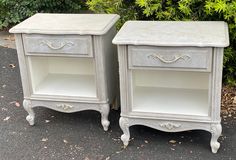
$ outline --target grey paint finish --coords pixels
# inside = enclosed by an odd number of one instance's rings
[[[69,54],[76,55],[74,54],[82,55],[87,56],[85,55],[92,57],[93,51],[92,41],[92,37],[90,36],[83,36],[75,35],[77,36],[67,35],[47,35],[33,34],[27,35],[29,34],[23,34],[24,47],[25,47],[26,54],[35,54],[39,53],[56,54],[54,53],[63,54]]]
[[[38,13],[27,19],[21,23],[10,29],[10,33],[25,33],[30,34],[34,33],[39,34],[71,34],[92,35],[101,35],[107,33],[107,32],[116,22],[119,18],[119,16],[115,14],[63,14],[43,13]]]
[[[200,69],[210,71],[211,71],[211,65],[212,49],[210,48],[185,47],[161,47],[139,46],[128,46],[129,62],[129,66],[132,67],[151,67],[172,68],[182,68],[189,69],[187,68]]]
[[[128,21],[122,27],[119,32],[113,40],[113,43],[121,45],[121,44],[142,45],[167,46],[183,46],[214,47],[225,47],[229,45],[228,28],[227,24],[225,22],[215,21],[210,21],[206,22],[202,21],[188,21],[184,22],[178,21]]]
[[[111,64],[116,63],[114,58],[115,56],[116,50],[111,42],[116,32],[114,24],[118,19],[119,15],[99,15],[59,14],[37,14],[30,18],[10,30],[15,33],[17,50],[24,94],[24,99],[23,104],[24,108],[28,113],[26,119],[31,125],[35,125],[35,116],[34,107],[40,106],[52,109],[61,112],[70,113],[85,110],[94,110],[101,113],[101,123],[105,131],[107,131],[110,123],[108,119],[108,115],[110,110],[110,105],[115,100],[116,92],[114,85],[116,82],[115,77],[116,68],[112,68],[108,71],[107,69]],[[33,81],[29,61],[33,56],[36,60],[38,57],[37,65],[40,66],[38,63],[43,62],[42,67],[45,67],[45,61],[40,61],[40,58],[45,57],[55,58],[53,64],[60,56],[60,62],[65,61],[69,57],[75,59],[80,58],[81,61],[90,59],[95,65],[94,69],[95,71],[94,76],[96,85],[96,97],[92,97],[68,95],[58,96],[55,91],[51,92],[55,94],[34,94]],[[53,26],[51,28],[47,28],[47,22]],[[63,62],[59,67],[63,70],[66,66],[62,67]],[[85,36],[77,35],[80,34],[89,34]],[[89,23],[87,22],[95,22],[97,25]],[[25,34],[27,33],[38,33],[36,34]],[[35,22],[40,22],[36,24],[31,24]],[[67,85],[66,80],[63,85]],[[84,71],[90,71],[85,68]],[[73,18],[76,20],[72,22]],[[59,22],[61,25],[57,26]]]
[[[129,143],[130,135],[129,127],[133,125],[145,125],[160,130],[168,132],[176,132],[199,129],[209,131],[212,135],[210,145],[213,153],[217,152],[220,146],[218,139],[222,131],[220,113],[221,85],[222,81],[223,48],[219,46],[227,46],[229,41],[227,25],[222,22],[151,22],[138,21],[134,22],[127,22],[113,40],[113,43],[118,44],[118,50],[120,81],[121,103],[121,117],[119,123],[123,132],[121,139],[126,147]],[[204,83],[208,84],[208,95],[206,95],[208,99],[208,112],[206,112],[206,116],[190,114],[179,113],[177,108],[175,112],[158,113],[158,110],[154,107],[148,110],[145,106],[139,110],[134,110],[134,94],[136,91],[133,71],[137,70],[145,70],[143,73],[151,70],[156,72],[170,70],[166,74],[174,71],[188,71],[183,74],[190,76],[193,73],[199,73],[204,72],[210,77],[205,79]],[[192,58],[192,62],[182,62],[187,58]],[[169,97],[165,97],[166,102],[173,100]],[[149,104],[151,102],[143,100],[143,103]],[[153,55],[154,60],[147,58]],[[150,80],[151,77],[145,77]],[[141,79],[145,78],[140,75]],[[201,31],[196,33],[196,30]],[[138,84],[142,87],[143,84]],[[148,95],[148,92],[143,92]],[[156,108],[159,105],[155,104]]]

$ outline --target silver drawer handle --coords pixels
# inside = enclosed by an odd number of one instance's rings
[[[191,58],[189,55],[175,55],[171,57],[173,58],[169,59],[168,57],[168,59],[165,57],[161,55],[155,54],[151,54],[153,55],[149,55],[148,58],[151,58],[157,60],[157,59],[163,62],[164,63],[173,63],[179,60],[180,59],[182,59],[186,61]]]
[[[58,50],[63,48],[64,47],[68,45],[69,46],[73,46],[74,44],[75,43],[68,41],[70,42],[60,42],[60,43],[57,48],[55,45],[54,43],[53,45],[53,42],[45,40],[43,42],[42,40],[40,44],[46,45],[50,48],[54,50]]]

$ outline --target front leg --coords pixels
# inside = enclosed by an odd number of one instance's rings
[[[32,108],[31,101],[30,100],[26,100],[26,98],[23,102],[23,106],[24,108],[28,113],[27,118],[26,116],[26,120],[30,123],[28,124],[33,125],[35,124],[34,119],[35,121],[35,114]]]
[[[110,123],[108,119],[109,111],[110,113],[110,108],[109,104],[102,104],[101,107],[101,123],[103,127],[104,131],[107,131]]]
[[[130,137],[129,125],[128,118],[120,117],[119,123],[121,130],[122,128],[123,133],[121,137],[122,142],[123,140],[124,148],[128,146]]]
[[[217,153],[218,150],[220,146],[220,143],[217,141],[220,136],[222,131],[222,127],[221,124],[212,124],[211,129],[211,135],[212,133],[211,142],[210,141],[211,148],[213,153]]]

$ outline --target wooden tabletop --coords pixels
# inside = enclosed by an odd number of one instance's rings
[[[84,35],[88,34],[95,35],[101,35],[106,33],[116,22],[119,18],[119,16],[115,14],[60,14],[38,13],[20,23],[11,29],[10,30],[11,33],[26,33],[31,34],[29,33],[46,34],[79,34]]]
[[[220,21],[127,21],[123,26],[113,40],[113,44],[124,45],[128,44],[131,45],[143,45],[164,46],[187,46],[210,47],[225,47],[229,45],[228,25],[224,22]]]

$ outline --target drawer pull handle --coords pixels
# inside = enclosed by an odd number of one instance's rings
[[[191,58],[189,55],[175,55],[171,57],[173,58],[169,59],[168,57],[168,59],[165,57],[161,55],[153,54],[151,55],[149,55],[148,58],[152,58],[156,60],[158,59],[159,60],[163,62],[164,63],[169,63],[167,64],[172,63],[173,63],[179,60],[180,59],[182,59],[186,61]]]
[[[74,107],[70,105],[66,104],[57,104],[57,107],[64,110],[65,111],[67,111],[73,109]]]
[[[75,44],[72,42],[60,42],[60,44],[56,46],[54,46],[56,45],[52,43],[54,42],[46,41],[41,41],[40,45],[41,44],[46,45],[50,48],[54,50],[58,50],[63,48],[64,47],[68,45],[68,46],[72,46]]]

